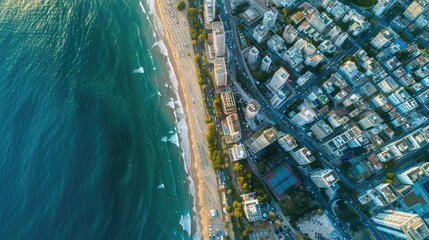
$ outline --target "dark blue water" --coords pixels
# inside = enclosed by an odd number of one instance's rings
[[[190,236],[183,229],[192,207],[179,148],[175,144],[176,129],[173,111],[167,105],[173,93],[170,87],[165,56],[153,45],[156,40],[153,35],[151,15],[147,20],[137,0],[90,0],[10,0],[0,2],[0,208],[0,239],[186,239]],[[142,66],[146,72],[134,71]],[[156,189],[163,182],[165,189]]]

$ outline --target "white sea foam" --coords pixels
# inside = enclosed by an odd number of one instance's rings
[[[167,140],[177,146],[179,149],[180,147],[179,142],[179,138],[177,133],[173,133],[175,134],[171,135],[169,139]]]
[[[161,138],[161,141],[164,142],[169,142],[173,144],[179,148],[180,148],[179,142],[179,138],[177,132],[172,131],[168,132],[172,135],[169,136],[165,136]]]
[[[162,40],[159,40],[155,42],[152,46],[153,48],[158,47],[160,51],[162,54],[167,56],[168,55],[168,51],[167,48]]]
[[[171,98],[169,102],[168,101],[167,106],[173,109],[175,109],[175,104],[173,99]]]
[[[191,234],[191,221],[190,214],[188,213],[186,214],[181,216],[180,223],[180,224],[185,232],[189,235]]]
[[[145,13],[146,15],[146,12],[143,4],[140,0],[139,4],[144,14]]]
[[[156,41],[152,47],[158,47],[160,51],[167,59],[169,74],[169,78],[171,82],[171,87],[167,84],[165,85],[174,91],[175,102],[172,98],[167,105],[173,108],[176,122],[178,137],[176,133],[178,142],[178,146],[180,146],[182,158],[184,162],[184,169],[188,175],[187,179],[189,182],[189,187],[193,200],[193,209],[194,215],[193,220],[196,224],[195,231],[192,237],[196,240],[202,238],[201,227],[199,224],[199,217],[195,207],[196,206],[195,189],[195,185],[193,179],[189,174],[189,170],[191,166],[190,157],[190,147],[188,137],[188,127],[186,121],[186,116],[184,113],[183,107],[178,94],[178,81],[172,66],[166,45],[162,40]],[[164,33],[160,18],[155,14],[153,27],[158,34],[160,34],[159,38],[162,39]],[[185,218],[181,217],[181,224],[186,231],[191,235],[191,221],[190,216],[188,213]],[[147,0],[150,8],[149,13],[155,13],[155,1],[157,0]]]
[[[138,68],[134,70],[133,69],[133,73],[137,73],[142,74],[144,73],[144,68],[142,67],[140,67]]]

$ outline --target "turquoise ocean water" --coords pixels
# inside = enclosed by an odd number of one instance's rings
[[[163,43],[156,32],[153,3],[129,0],[0,0],[0,134],[0,239],[183,239],[198,238],[193,211],[192,182],[188,176],[186,166],[187,152],[186,129],[180,103],[176,94],[177,84],[170,70]],[[163,183],[165,188],[157,189]]]

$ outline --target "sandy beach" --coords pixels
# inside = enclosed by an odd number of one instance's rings
[[[209,224],[213,230],[219,229],[223,229],[222,218],[219,216],[211,218],[209,214],[211,209],[217,209],[220,214],[222,209],[217,187],[216,175],[210,164],[207,145],[205,137],[205,129],[206,125],[205,121],[206,115],[203,102],[203,97],[197,79],[197,71],[187,18],[187,9],[181,12],[176,9],[177,0],[156,0],[156,11],[162,22],[164,30],[164,40],[167,46],[174,70],[179,81],[179,94],[184,106],[187,118],[187,122],[189,127],[189,136],[191,155],[191,173],[196,189],[196,207],[199,218],[199,222],[203,239],[209,239]]]

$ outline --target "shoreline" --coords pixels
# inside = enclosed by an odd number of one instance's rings
[[[180,12],[176,10],[176,6],[177,0],[156,0],[155,5],[156,15],[161,21],[164,32],[163,37],[169,56],[171,56],[170,61],[178,81],[178,95],[183,104],[183,108],[185,112],[188,129],[188,136],[190,155],[190,176],[194,182],[195,190],[195,195],[194,204],[196,216],[193,217],[193,222],[197,221],[197,226],[192,228],[191,237],[199,236],[203,239],[209,239],[209,224],[214,224],[214,219],[209,218],[209,213],[211,209],[216,209],[221,212],[221,205],[217,191],[217,185],[215,172],[212,168],[208,159],[207,145],[205,135],[205,122],[206,114],[203,102],[203,97],[200,87],[197,82],[197,67],[194,58],[194,51],[192,45],[192,41],[190,37],[188,21],[186,13],[189,5],[184,11]],[[163,14],[167,11],[174,11],[180,26],[175,27],[171,25],[171,19],[166,19],[173,17],[168,14]],[[177,34],[183,38],[181,46],[177,44]],[[189,46],[184,48],[183,44]],[[182,25],[186,25],[184,29]]]

